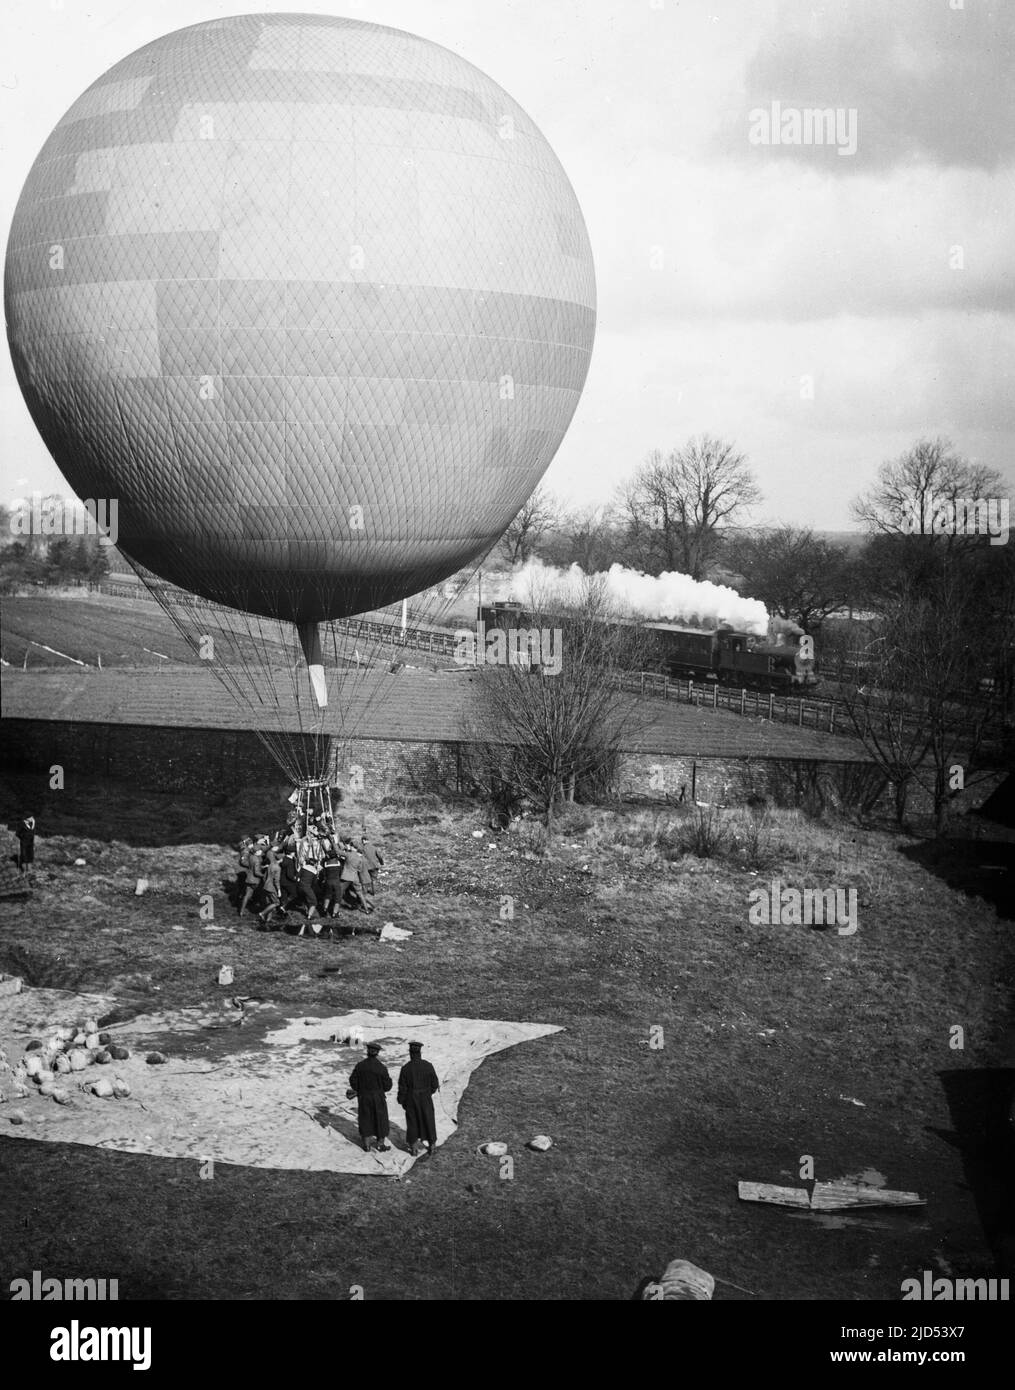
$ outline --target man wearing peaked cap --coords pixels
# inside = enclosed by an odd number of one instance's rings
[[[393,1086],[390,1074],[379,1058],[381,1047],[379,1043],[369,1042],[367,1046],[367,1057],[356,1065],[349,1078],[349,1089],[356,1095],[358,1127],[365,1149],[368,1153],[376,1146],[381,1152],[388,1151],[389,1122],[385,1094]]]
[[[398,1082],[397,1101],[405,1109],[406,1121],[406,1139],[414,1156],[419,1154],[421,1140],[426,1142],[429,1157],[433,1157],[436,1144],[435,1117],[432,1096],[440,1088],[436,1072],[431,1063],[421,1058],[422,1044],[416,1040],[409,1043],[410,1060],[400,1070]]]

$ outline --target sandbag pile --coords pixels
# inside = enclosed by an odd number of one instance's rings
[[[115,1043],[108,1032],[100,1032],[95,1019],[87,1018],[75,1025],[54,1028],[46,1038],[33,1038],[25,1045],[22,1057],[13,1065],[4,1049],[0,1049],[0,1102],[25,1099],[34,1094],[63,1105],[70,1101],[69,1085],[76,1082],[79,1090],[100,1098],[125,1098],[131,1094],[130,1085],[123,1077],[111,1075],[77,1078],[75,1074],[84,1072],[91,1067],[109,1068],[114,1061],[126,1061],[130,1056],[129,1049]],[[8,1116],[12,1123],[24,1122],[23,1112],[15,1111]]]

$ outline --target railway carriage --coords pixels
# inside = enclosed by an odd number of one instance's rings
[[[643,669],[655,669],[671,677],[716,682],[766,690],[800,692],[813,689],[818,683],[815,659],[801,649],[799,636],[787,636],[783,644],[769,643],[724,624],[712,631],[662,622],[623,623],[646,637],[646,644],[637,644],[637,665]],[[487,629],[528,629],[536,622],[518,603],[500,602],[478,609],[477,617]],[[554,619],[554,624],[566,627],[566,619]]]

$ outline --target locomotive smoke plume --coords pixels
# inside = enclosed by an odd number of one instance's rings
[[[578,601],[587,581],[602,581],[607,597],[619,616],[707,627],[727,623],[739,630],[763,637],[768,632],[768,615],[764,604],[757,600],[743,597],[730,587],[696,580],[677,572],[667,572],[655,577],[615,564],[607,571],[588,575],[576,564],[564,569],[545,565],[534,558],[503,578],[498,587],[497,598],[525,604],[545,606]]]

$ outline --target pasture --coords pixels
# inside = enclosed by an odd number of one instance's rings
[[[200,1181],[196,1163],[10,1139],[0,1131],[6,1198],[0,1218],[0,1287],[37,1267],[58,1278],[91,1271],[120,1277],[121,1298],[343,1298],[358,1283],[369,1299],[625,1299],[676,1255],[717,1275],[716,1299],[898,1299],[901,1281],[925,1268],[969,1276],[994,1275],[1004,1253],[1005,1195],[976,1161],[977,1087],[1003,1054],[1010,981],[1010,928],[986,902],[950,888],[900,837],[777,812],[759,826],[739,812],[721,857],[697,858],[680,814],[577,808],[553,840],[531,822],[494,837],[477,807],[411,797],[362,812],[385,848],[380,916],[415,933],[396,947],[364,935],[327,942],[262,932],[231,914],[222,885],[232,876],[234,838],[279,819],[279,787],[250,786],[210,801],[98,780],[51,794],[38,778],[12,777],[0,789],[7,817],[31,801],[40,822],[37,891],[28,904],[0,903],[0,966],[35,984],[116,994],[118,1018],[215,999],[220,964],[235,966],[234,992],[318,1012],[368,1008],[545,1022],[565,1031],[490,1057],[474,1072],[460,1108],[458,1132],[406,1181],[217,1166],[214,1181]],[[927,1198],[925,1209],[825,1217],[739,1203],[737,1180],[797,1184],[802,1155],[813,1155],[818,1179],[868,1173]],[[859,929],[853,937],[807,927],[751,925],[749,891],[769,879],[858,889]],[[506,1140],[516,1162],[511,1180],[475,1149],[486,1139]],[[523,1148],[540,1131],[556,1140],[548,1155]],[[200,896],[214,894],[215,922],[201,920]],[[954,1024],[964,1026],[964,1051],[949,1047]],[[138,875],[152,882],[145,897],[133,896]]]

